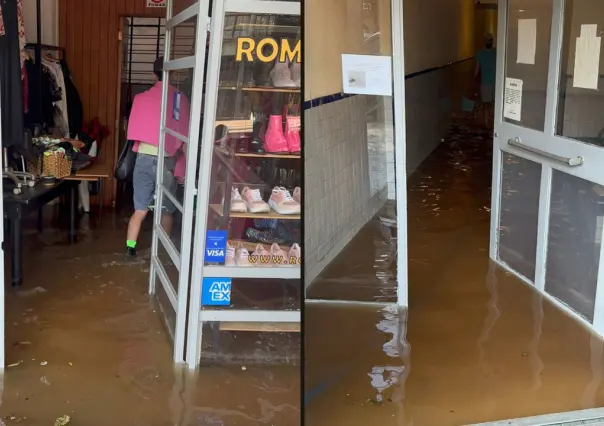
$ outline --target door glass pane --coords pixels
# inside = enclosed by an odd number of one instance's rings
[[[591,322],[593,321],[595,300],[602,234],[602,226],[604,222],[604,187],[559,171],[554,170],[552,180],[552,193],[548,243],[548,249],[545,290],[559,299]]]
[[[181,253],[181,239],[183,219],[183,214],[174,202],[163,193],[162,196],[162,206],[160,222],[160,226],[168,236],[178,253]],[[180,185],[176,185],[178,198],[177,201],[182,205],[184,194],[184,186]]]
[[[544,130],[549,58],[551,26],[553,7],[553,0],[508,0],[508,12],[505,80],[504,87],[516,83],[516,87],[521,84],[522,99],[518,108],[520,113],[506,114],[506,106],[508,102],[505,98],[514,98],[514,92],[508,88],[504,96],[504,121],[537,130]],[[536,40],[535,51],[528,46],[534,38]]]
[[[178,293],[179,277],[179,273],[178,269],[174,263],[160,240],[158,243],[158,258],[159,262],[163,267],[170,282],[173,292]]]
[[[211,169],[210,204],[208,220],[208,245],[215,236],[215,249],[206,253],[206,263],[242,267],[278,266],[300,268],[301,169],[300,106],[301,100],[300,85],[301,67],[300,16],[227,13],[225,19],[214,132],[214,150]]]
[[[594,145],[604,146],[604,95],[601,90],[603,68],[601,39],[604,28],[604,2],[597,0],[567,0],[565,4],[563,41],[560,66],[561,70],[558,104],[556,134],[575,139]]]
[[[196,31],[198,16],[194,14],[194,16],[185,21],[172,29],[171,38],[171,50],[170,59],[172,60],[195,55],[195,45]]]
[[[499,259],[504,262],[517,272],[534,282],[535,274],[539,202],[541,175],[541,165],[511,154],[503,153],[501,208],[499,239]]]
[[[181,135],[188,137],[190,124],[191,115],[190,101],[193,88],[193,68],[173,70],[168,72],[170,86],[168,93],[166,117],[166,122],[165,127]],[[171,135],[166,135],[166,152],[170,155],[174,155],[174,152],[180,147],[181,143],[178,139]]]

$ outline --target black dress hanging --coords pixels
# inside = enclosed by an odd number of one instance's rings
[[[0,37],[0,91],[2,134],[2,147],[22,147],[24,143],[24,99],[22,82],[18,23],[17,0],[0,0],[0,5],[6,34]]]

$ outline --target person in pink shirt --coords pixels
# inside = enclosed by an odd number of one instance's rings
[[[163,57],[158,57],[154,64],[154,72],[156,83],[148,90],[135,96],[128,124],[127,139],[134,141],[133,150],[138,153],[133,174],[134,212],[129,222],[127,234],[127,254],[136,255],[136,244],[142,224],[148,212],[155,208],[155,197],[160,131],[161,107],[163,84]],[[162,184],[165,191],[169,191],[171,195],[176,196],[177,180],[184,179],[186,158],[185,153],[186,147],[178,137],[165,133]],[[165,127],[186,137],[189,133],[189,100],[177,89],[169,84]],[[170,235],[173,222],[173,214],[176,208],[167,196],[163,196],[161,211],[161,223],[164,231]]]

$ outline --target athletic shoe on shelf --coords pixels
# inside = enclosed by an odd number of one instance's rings
[[[270,231],[260,231],[256,229],[252,228],[248,228],[246,231],[246,238],[254,242],[258,242],[266,244],[270,244],[277,243],[284,244],[285,240],[281,239],[276,236]]]
[[[276,212],[283,215],[291,215],[300,214],[300,204],[291,197],[290,192],[286,188],[282,187],[275,187],[269,200],[269,206]]]
[[[250,266],[249,257],[250,255],[248,250],[241,244],[240,243],[235,252],[235,259],[237,266],[241,266],[246,267]]]
[[[301,189],[300,187],[296,187],[293,192],[293,199],[299,203],[301,204]]]
[[[288,62],[282,62],[276,61],[274,66],[270,72],[270,77],[274,87],[297,87],[292,77]]]
[[[244,202],[247,207],[247,211],[251,213],[269,213],[270,209],[269,205],[262,199],[261,194],[259,189],[251,189],[248,187],[244,187],[242,191],[241,196]]]
[[[245,203],[239,192],[238,188],[232,186],[231,197],[230,211],[235,213],[240,212],[247,212],[247,208]]]
[[[276,219],[255,219],[253,220],[255,228],[264,229],[276,229],[278,224],[278,220]]]
[[[262,244],[258,244],[255,250],[249,257],[249,261],[252,266],[270,266],[271,258],[271,254]]]
[[[279,224],[277,228],[271,231],[273,237],[276,242],[282,245],[285,244],[290,246],[293,242],[292,235],[289,227],[284,224]],[[292,222],[290,221],[284,221],[287,222]]]
[[[299,245],[297,244],[293,244],[289,251],[288,256],[288,264],[291,266],[300,266],[301,264],[301,249]]]
[[[301,65],[299,62],[295,62],[290,66],[291,78],[294,82],[297,88],[301,86]]]
[[[289,152],[293,154],[302,152],[301,151],[300,126],[300,116],[288,116],[286,119],[285,135],[288,147]]]
[[[288,143],[283,131],[282,120],[282,115],[270,115],[269,120],[268,127],[265,134],[264,141],[264,149],[269,153],[289,153]]]
[[[225,266],[236,266],[236,261],[235,257],[236,255],[236,251],[234,247],[228,243],[227,244],[225,259]]]
[[[277,244],[273,244],[270,251],[271,259],[271,264],[275,266],[288,266],[288,257],[286,252]]]

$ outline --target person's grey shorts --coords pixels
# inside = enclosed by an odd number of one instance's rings
[[[487,85],[483,84],[482,86],[481,84],[481,99],[482,103],[493,103],[494,101],[494,93],[495,89],[494,85]]]
[[[135,210],[141,210],[145,211],[154,207],[155,202],[154,198],[156,187],[157,166],[158,158],[152,155],[140,154],[137,155],[133,176],[134,206]],[[164,157],[164,166],[163,185],[174,195],[176,194],[177,184],[173,174],[175,163],[175,157]],[[168,198],[164,196],[162,210],[172,214],[175,210],[175,206]]]

